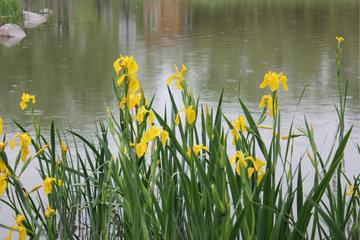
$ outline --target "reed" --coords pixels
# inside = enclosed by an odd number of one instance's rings
[[[22,19],[21,4],[20,0],[0,0],[0,25],[6,23],[20,23]]]

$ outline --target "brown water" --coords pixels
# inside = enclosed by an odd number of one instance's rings
[[[36,29],[27,31],[27,37],[19,44],[11,48],[0,46],[0,114],[4,119],[6,133],[13,133],[16,129],[10,118],[14,118],[28,126],[31,120],[29,114],[20,111],[18,105],[21,94],[27,91],[37,95],[37,114],[41,116],[45,124],[51,119],[65,128],[70,125],[81,133],[91,137],[96,121],[104,119],[106,106],[116,109],[111,82],[113,61],[120,54],[133,54],[139,63],[139,78],[147,96],[157,95],[155,104],[158,109],[163,106],[167,98],[165,80],[173,71],[173,65],[185,63],[189,69],[188,77],[196,95],[201,95],[201,101],[216,105],[221,89],[225,89],[224,102],[224,111],[232,118],[241,113],[237,99],[238,89],[241,97],[253,111],[258,111],[257,104],[264,91],[257,88],[267,70],[284,71],[288,77],[289,92],[280,96],[282,115],[285,121],[284,130],[288,126],[303,88],[308,85],[295,120],[297,126],[303,126],[304,113],[314,127],[320,147],[324,152],[337,126],[334,104],[337,100],[337,90],[334,53],[336,45],[335,36],[339,34],[345,37],[344,47],[343,80],[349,80],[347,126],[354,125],[353,135],[347,154],[347,169],[350,174],[359,174],[359,156],[353,143],[360,142],[360,132],[359,7],[359,0],[336,1],[298,0],[293,1],[281,0],[270,1],[226,0],[219,1],[201,0],[48,0],[35,1],[25,0],[24,9],[36,12],[45,7],[52,9],[54,13],[49,22]],[[299,143],[307,147],[308,143],[300,138]]]

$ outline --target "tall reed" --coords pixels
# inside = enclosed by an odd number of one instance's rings
[[[0,25],[6,23],[20,23],[22,18],[21,1],[19,0],[0,0]]]

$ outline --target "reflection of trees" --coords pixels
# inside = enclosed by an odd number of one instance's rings
[[[191,21],[191,9],[187,1],[179,0],[150,0],[148,1],[144,1],[143,8],[143,28],[144,32],[143,34],[147,36],[147,41],[152,42],[158,43],[159,41],[163,41],[164,38],[172,35],[181,34],[183,30],[187,29],[188,26],[192,24]]]
[[[185,63],[190,67],[189,79],[193,79],[194,89],[200,91],[205,98],[216,98],[220,90],[225,86],[227,102],[234,102],[239,81],[241,82],[241,94],[250,102],[256,102],[260,94],[257,85],[267,69],[285,70],[291,80],[290,99],[301,91],[306,80],[311,84],[307,92],[309,98],[329,105],[336,90],[333,56],[335,45],[334,36],[339,33],[345,36],[345,60],[344,65],[345,75],[350,81],[349,95],[355,100],[349,104],[359,102],[358,70],[359,58],[359,3],[355,1],[316,1],[312,0],[298,1],[249,1],[227,0],[218,1],[198,0],[130,0],[112,1],[90,0],[50,0],[36,1],[24,0],[25,9],[35,11],[45,7],[54,10],[54,16],[49,24],[30,32],[28,38],[20,45],[12,49],[0,49],[0,101],[10,103],[0,107],[2,111],[14,115],[19,113],[17,109],[18,98],[22,91],[31,90],[38,95],[40,108],[45,110],[47,115],[66,116],[71,120],[90,118],[92,114],[104,111],[103,103],[112,102],[111,81],[111,63],[118,53],[136,55],[141,68],[140,79],[150,95],[163,83],[174,63]],[[14,93],[9,92],[13,84],[19,84]]]

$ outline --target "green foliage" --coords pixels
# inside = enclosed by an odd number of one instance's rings
[[[21,1],[19,0],[0,0],[0,25],[6,23],[20,23],[22,18]]]
[[[210,109],[195,100],[184,79],[185,70],[174,77],[182,87],[182,107],[175,100],[172,91],[168,88],[171,109],[165,108],[163,115],[152,108],[152,101],[147,102],[141,92],[141,100],[133,108],[128,105],[132,96],[138,93],[127,65],[118,71],[114,80],[114,89],[120,105],[119,112],[114,114],[109,111],[107,124],[101,123],[97,126],[94,139],[88,139],[71,130],[60,134],[52,122],[48,139],[43,135],[38,120],[34,118],[36,134],[31,143],[37,153],[21,164],[19,153],[13,167],[4,150],[0,150],[0,156],[9,171],[6,197],[0,201],[13,210],[15,215],[23,214],[26,219],[23,223],[30,237],[36,239],[46,236],[50,239],[264,239],[356,239],[359,235],[359,190],[360,178],[349,179],[341,170],[344,154],[352,129],[346,130],[344,122],[346,92],[340,96],[338,141],[326,157],[321,155],[314,139],[314,131],[305,119],[301,134],[294,134],[292,122],[285,142],[280,138],[281,112],[276,109],[272,118],[272,136],[270,140],[263,137],[261,126],[267,116],[266,107],[259,116],[253,115],[240,98],[239,104],[244,114],[243,118],[246,123],[246,131],[227,118],[222,111],[222,92],[216,108]],[[19,176],[36,158],[40,177],[44,181],[49,177],[55,179],[51,194],[44,196],[40,186],[32,190],[25,190]],[[314,166],[313,180],[305,179],[301,157],[299,165],[294,167],[290,158],[296,145],[295,137],[306,137],[312,150],[306,153]],[[165,144],[161,134],[154,133],[152,140],[148,140],[151,127],[168,131],[169,138]],[[230,149],[241,152],[246,164],[239,161],[231,162]],[[187,110],[191,106],[196,113],[196,123],[191,123],[188,118],[193,112]],[[49,217],[45,215],[47,205],[56,210],[56,214]],[[267,163],[265,169],[256,169],[257,158]],[[137,144],[146,144],[146,155],[139,154]],[[272,108],[278,109],[277,95],[276,91],[271,94],[274,100]],[[229,132],[234,137],[233,145],[229,144]],[[16,122],[22,132],[29,132]],[[347,190],[349,184],[353,185],[352,191]],[[177,119],[181,113],[185,113],[183,118]],[[153,113],[156,121],[150,120]],[[331,180],[335,180],[336,185],[331,185]],[[198,153],[197,146],[203,146]],[[251,168],[256,170],[248,175]],[[117,83],[119,77],[123,80]],[[11,226],[0,225],[7,228]]]

